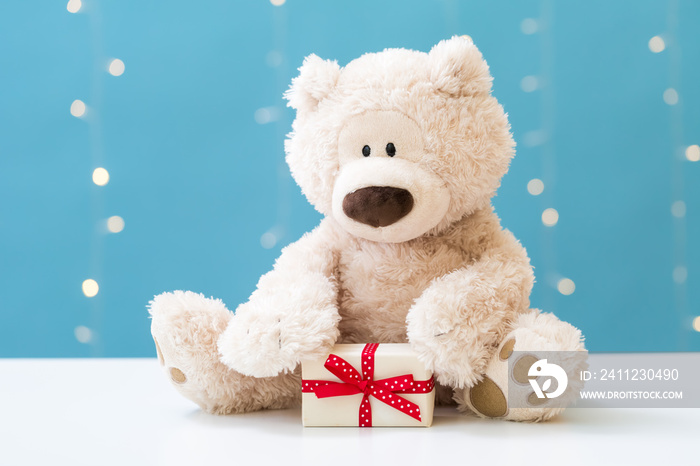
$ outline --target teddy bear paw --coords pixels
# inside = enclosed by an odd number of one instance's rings
[[[560,412],[563,408],[553,408],[546,406],[550,400],[538,398],[532,390],[525,400],[517,400],[518,407],[509,406],[508,393],[509,378],[513,379],[510,383],[528,384],[528,371],[531,365],[537,360],[528,355],[522,356],[512,364],[512,370],[509,371],[509,360],[512,356],[518,340],[509,335],[505,342],[500,345],[496,354],[489,364],[481,380],[469,388],[456,392],[455,398],[462,411],[470,411],[481,417],[520,421],[538,421],[548,419]]]
[[[248,313],[240,308],[219,339],[218,346],[222,361],[229,367],[245,375],[257,377],[272,377],[280,373],[292,371],[298,364],[298,355],[290,349],[285,329],[286,324],[284,316],[273,312],[257,313]]]
[[[550,398],[538,396],[530,382],[530,369],[539,360],[536,354],[544,352],[561,352],[567,354],[583,351],[580,332],[569,324],[560,321],[550,314],[542,314],[535,311],[520,316],[518,323],[523,327],[517,328],[504,339],[488,364],[481,380],[469,388],[456,392],[455,398],[461,410],[473,412],[482,417],[499,418],[507,420],[535,422],[547,420],[563,411],[578,391],[581,381],[567,376],[567,383],[570,388],[562,398]],[[581,357],[569,358],[570,364],[576,366],[572,372],[576,372],[585,365],[585,353],[581,352]],[[509,387],[513,387],[514,391],[509,398]]]
[[[229,388],[239,385],[240,374],[236,374],[219,361],[216,343],[218,337],[232,316],[221,301],[206,298],[200,294],[184,291],[176,291],[156,296],[149,306],[152,322],[151,329],[159,362],[169,380],[182,395],[198,404],[203,410],[218,414],[230,412],[234,395]]]

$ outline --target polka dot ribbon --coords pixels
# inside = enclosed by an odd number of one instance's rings
[[[372,427],[372,416],[369,398],[371,396],[397,410],[421,422],[420,408],[415,404],[398,395],[410,393],[430,393],[434,388],[434,381],[432,377],[425,381],[415,381],[412,375],[405,375],[374,381],[374,361],[378,343],[370,343],[365,346],[361,354],[362,375],[346,361],[337,355],[330,354],[325,362],[324,367],[343,382],[338,382],[319,380],[302,380],[302,393],[313,393],[319,398],[363,394],[359,412],[359,427]]]

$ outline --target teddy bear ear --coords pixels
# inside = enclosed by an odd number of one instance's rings
[[[341,70],[337,62],[323,59],[314,54],[312,54],[305,58],[303,64],[299,69],[300,75],[293,79],[289,90],[283,95],[288,101],[288,105],[298,111],[312,111],[316,109],[320,101],[326,97],[336,85]]]
[[[492,78],[487,64],[480,52],[468,36],[455,36],[451,39],[441,41],[432,48],[429,54],[431,60],[430,79],[438,90],[453,95],[474,95],[483,93],[490,94]]]

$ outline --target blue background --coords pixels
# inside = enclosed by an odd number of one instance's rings
[[[432,45],[455,34],[469,34],[486,57],[494,77],[494,92],[510,116],[519,151],[494,203],[504,223],[528,248],[538,279],[531,302],[582,328],[593,351],[671,351],[700,349],[700,334],[692,329],[692,319],[700,313],[700,163],[686,160],[683,150],[700,139],[700,2],[686,1],[488,2],[429,1],[341,2],[288,0],[280,7],[265,1],[85,1],[77,14],[68,13],[64,2],[3,2],[0,8],[0,357],[154,356],[145,303],[164,290],[189,289],[222,298],[231,309],[247,299],[260,275],[269,269],[281,248],[317,224],[320,218],[291,179],[283,159],[283,140],[294,116],[281,97],[305,56],[313,52],[344,64],[363,53],[396,46],[428,51]],[[111,180],[103,188],[92,183],[91,172],[100,165],[109,171]],[[121,233],[108,233],[104,221],[113,214],[123,217],[126,226]],[[553,228],[542,225],[541,212],[550,206],[559,212],[559,222]],[[101,291],[91,299],[82,294],[81,284],[87,277],[97,280]],[[576,291],[567,297],[557,291],[557,282],[565,276],[575,281]],[[126,72],[117,78],[106,71],[112,57],[124,60]],[[528,194],[527,182],[535,177],[544,180],[545,190],[539,197]],[[89,106],[84,118],[73,117],[68,110],[76,98]],[[658,34],[667,42],[663,53],[651,53],[647,41]],[[540,85],[533,93],[520,89],[524,76],[536,76]],[[672,86],[681,97],[677,105],[667,105],[661,95]],[[74,329],[84,326],[92,332],[86,344],[77,340]],[[685,201],[685,217],[673,217],[671,204]],[[536,20],[537,32],[522,31],[525,18]],[[686,266],[687,279],[674,281],[673,271]],[[267,231],[276,244],[264,249],[260,239]]]

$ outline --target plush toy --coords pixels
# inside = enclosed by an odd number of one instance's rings
[[[177,390],[209,413],[223,414],[292,406],[300,402],[300,360],[323,358],[335,343],[409,342],[423,363],[434,372],[438,385],[437,400],[488,417],[530,421],[547,419],[561,409],[545,407],[508,409],[506,375],[508,358],[514,350],[584,350],[579,330],[549,314],[528,308],[534,276],[526,251],[509,231],[502,228],[490,202],[515,152],[506,113],[492,95],[489,69],[473,42],[457,36],[435,45],[429,53],[398,49],[366,54],[343,67],[310,54],[285,96],[297,115],[285,146],[287,162],[305,197],[325,217],[315,229],[284,249],[270,272],[262,276],[253,295],[232,314],[221,301],[184,290],[161,294],[150,303],[152,331],[160,361]]]

